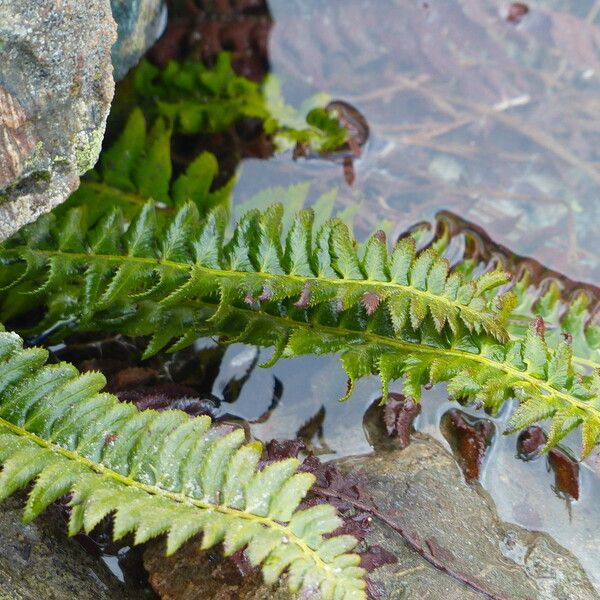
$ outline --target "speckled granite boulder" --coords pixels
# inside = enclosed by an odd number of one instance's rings
[[[49,2],[37,0],[0,0],[0,241],[66,199],[78,184],[80,175],[94,165],[97,159],[114,90],[111,48],[116,38],[116,28],[112,15],[109,0],[65,0]]]
[[[115,80],[120,80],[139,60],[144,53],[157,39],[162,33],[166,25],[167,15],[166,6],[162,0],[111,0],[112,11],[118,27],[118,39],[112,50]]]

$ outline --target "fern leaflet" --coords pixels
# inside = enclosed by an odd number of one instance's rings
[[[223,52],[218,55],[215,65],[209,68],[195,61],[177,62],[171,61],[165,69],[159,70],[147,61],[141,61],[134,73],[134,84],[138,99],[147,114],[166,118],[176,131],[185,135],[223,131],[242,118],[251,118],[261,120],[264,131],[273,137],[279,149],[288,149],[296,143],[306,144],[317,153],[338,149],[347,141],[348,130],[340,125],[338,119],[322,107],[330,99],[322,94],[306,99],[299,111],[284,102],[278,80],[272,74],[260,85],[236,74],[232,67],[229,53]]]
[[[118,206],[128,215],[134,214],[151,198],[165,208],[170,209],[181,206],[187,202],[193,202],[201,213],[206,214],[212,207],[229,205],[234,179],[218,189],[213,189],[218,171],[217,159],[211,153],[203,152],[192,161],[184,172],[174,178],[171,156],[171,141],[172,131],[164,119],[157,119],[149,130],[145,115],[137,107],[130,115],[121,135],[109,149],[103,152],[97,170],[88,173],[78,189],[58,211],[62,212],[75,205],[86,204],[101,214],[106,208]]]
[[[42,219],[8,242],[0,254],[7,265],[0,277],[0,283],[9,284],[9,296],[3,300],[3,319],[13,315],[25,286],[56,307],[53,301],[70,293],[81,294],[77,317],[82,322],[96,319],[99,309],[131,309],[133,299],[151,298],[167,307],[199,297],[225,298],[230,303],[286,303],[286,310],[304,311],[335,303],[341,311],[360,308],[366,321],[371,321],[381,304],[392,317],[396,334],[409,325],[417,331],[429,315],[440,334],[447,325],[455,336],[463,326],[474,333],[485,332],[501,342],[508,338],[503,323],[511,297],[484,300],[487,291],[506,283],[506,276],[501,270],[485,274],[477,280],[465,281],[460,274],[449,273],[448,263],[430,250],[417,255],[412,239],[401,240],[389,256],[383,232],[377,232],[368,240],[360,257],[347,226],[334,218],[324,223],[314,235],[312,210],[300,211],[282,240],[282,205],[275,205],[265,211],[251,210],[244,215],[227,242],[224,238],[227,222],[225,211],[214,211],[206,221],[200,219],[196,207],[189,202],[169,220],[160,220],[152,204],[146,204],[129,224],[117,208],[94,222],[96,210],[81,206],[69,210],[63,217]],[[75,314],[58,314],[51,308],[43,328]],[[165,337],[163,347],[173,336]],[[155,342],[152,351],[160,349]]]
[[[166,533],[168,554],[174,552],[193,535],[201,532],[204,549],[223,541],[226,555],[244,548],[252,564],[261,566],[265,581],[273,583],[287,570],[289,587],[294,592],[319,592],[324,599],[358,600],[366,598],[363,568],[359,568],[360,556],[351,552],[358,541],[350,535],[331,535],[342,524],[332,505],[322,504],[299,510],[298,506],[314,482],[313,474],[298,471],[298,459],[286,459],[258,468],[263,448],[259,442],[245,443],[244,431],[213,426],[209,417],[191,418],[181,411],[140,411],[109,394],[99,392],[106,383],[102,374],[92,372],[81,374],[69,363],[46,365],[47,352],[39,348],[23,349],[21,340],[16,334],[0,333],[0,461],[4,465],[0,475],[0,500],[34,481],[25,510],[25,522],[33,519],[58,498],[71,493],[69,534],[91,530],[106,516],[113,513],[115,540],[134,532],[136,544]]]
[[[545,319],[548,342],[555,346],[565,336],[570,339],[575,362],[583,366],[596,370],[600,369],[600,328],[595,310],[591,310],[597,301],[587,290],[576,291],[569,297],[565,297],[565,293],[557,280],[550,278],[537,285],[531,284],[531,274],[525,269],[513,287],[517,302],[507,326],[511,335],[517,337],[523,335],[523,323],[535,316],[539,316]]]
[[[481,243],[469,229],[453,232],[450,224],[441,218],[438,223],[438,230],[431,244],[439,253],[452,255],[458,261],[457,268],[466,276],[470,276],[475,270],[490,269],[491,263],[500,260],[513,275],[510,285],[515,304],[506,323],[506,327],[512,339],[522,339],[526,333],[530,322],[537,317],[543,317],[545,325],[545,339],[551,347],[556,347],[565,337],[569,339],[572,350],[574,363],[588,369],[596,370],[600,369],[600,326],[598,322],[598,298],[595,291],[562,277],[560,279],[553,275],[544,277],[538,282],[533,272],[544,272],[544,268],[529,261],[515,261],[512,257],[492,256],[492,261],[475,261],[470,254]],[[461,252],[457,255],[456,248],[461,248]]]

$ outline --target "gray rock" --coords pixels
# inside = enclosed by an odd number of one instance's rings
[[[346,458],[336,462],[341,471],[359,470],[368,477],[368,489],[378,507],[406,532],[416,533],[423,542],[434,542],[434,551],[456,572],[467,576],[494,597],[509,600],[591,600],[600,598],[576,558],[545,534],[531,532],[499,520],[493,502],[480,486],[466,483],[453,457],[439,444],[428,436],[416,433],[410,446],[403,450],[380,451],[367,456]],[[456,600],[479,599],[487,596],[466,587],[455,579],[439,571],[411,550],[394,530],[378,522],[368,541],[381,545],[398,556],[398,564],[385,566],[374,572],[373,579],[383,590],[382,597],[415,600],[424,598]]]
[[[139,60],[144,53],[158,38],[162,33],[166,25],[167,17],[167,10],[163,0],[111,0],[112,11],[118,27],[118,39],[112,50],[115,79],[120,80]]]
[[[37,0],[0,0],[0,181],[0,240],[4,239],[24,224],[32,221],[64,200],[77,187],[80,175],[95,164],[100,150],[105,124],[114,90],[110,49],[116,38],[116,28],[111,13],[109,0],[62,0],[58,2],[41,2]]]
[[[368,490],[387,522],[375,518],[366,542],[380,545],[398,558],[398,563],[383,566],[372,573],[370,577],[381,598],[409,600],[480,600],[487,598],[510,600],[597,600],[600,596],[594,589],[576,558],[545,534],[531,532],[500,521],[490,497],[477,485],[467,484],[453,457],[437,442],[424,434],[416,434],[407,449],[387,448],[368,455],[340,459],[335,463],[343,472],[358,471],[366,475]],[[192,600],[259,600],[270,598],[285,600],[291,597],[281,585],[275,590],[263,586],[257,577],[243,578],[216,556],[201,552],[197,542],[191,542],[172,558],[164,559],[161,544],[156,544],[146,551],[145,560],[152,583],[163,599]],[[475,582],[485,593],[477,591],[434,567],[411,548],[391,524],[400,527],[455,572]]]
[[[5,501],[0,508],[0,598],[4,600],[109,600],[132,600],[135,596],[130,594],[108,571],[99,560],[93,558],[74,541],[66,538],[66,530],[53,515],[44,514],[31,524],[23,525],[21,519],[25,495]]]

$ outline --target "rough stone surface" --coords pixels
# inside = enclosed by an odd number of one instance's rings
[[[139,60],[145,52],[158,38],[165,28],[167,17],[167,10],[163,0],[111,0],[113,15],[118,25],[118,39],[112,50],[115,79],[120,80]]]
[[[499,598],[514,600],[566,600],[575,598],[589,600],[600,598],[576,559],[547,535],[528,531],[500,521],[490,497],[478,486],[466,483],[456,462],[439,444],[427,436],[416,434],[409,448],[344,459],[336,463],[343,470],[360,470],[368,476],[368,488],[379,508],[407,531],[417,533],[421,540],[433,540],[443,554],[450,553],[444,559],[455,571],[467,575],[481,584],[484,589]],[[456,600],[485,598],[483,594],[471,590],[447,575],[435,569],[407,547],[393,530],[378,524],[369,541],[381,545],[399,556],[398,565],[387,565],[375,572],[373,579],[383,588],[383,598],[402,598],[406,600],[433,598]]]
[[[111,12],[109,0],[65,0],[50,2],[35,0],[0,0],[0,177],[0,240],[4,239],[19,228],[66,199],[77,186],[80,175],[95,164],[100,150],[105,124],[114,90],[110,49],[116,38],[116,28]]]
[[[393,528],[376,519],[367,540],[371,544],[378,544],[398,557],[398,563],[384,566],[373,573],[371,579],[381,598],[409,600],[480,600],[491,597],[506,600],[594,600],[600,598],[575,558],[545,534],[534,533],[500,521],[489,497],[479,486],[466,483],[453,457],[438,443],[426,435],[416,434],[408,447],[403,450],[388,447],[369,455],[345,458],[335,462],[342,471],[361,471],[367,478],[366,488],[382,512],[412,535],[417,534],[421,540],[434,543],[435,552],[452,569],[477,581],[490,595],[475,591],[433,567],[410,548]],[[282,586],[275,590],[263,586],[258,577],[243,578],[214,553],[201,553],[197,541],[193,541],[173,557],[164,559],[161,544],[157,543],[146,551],[145,560],[151,582],[164,600],[265,600],[270,597],[279,600],[291,598]]]
[[[10,499],[3,503],[0,512],[0,600],[113,600],[117,599],[132,600],[136,597],[120,585],[99,560],[90,556],[75,541],[66,538],[66,530],[52,514],[43,515],[31,524],[23,526],[21,518],[25,496]]]

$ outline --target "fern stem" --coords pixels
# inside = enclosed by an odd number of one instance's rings
[[[248,277],[249,272],[224,269],[214,269],[198,264],[182,263],[160,258],[112,255],[102,255],[91,253],[67,253],[57,250],[29,249],[30,254],[45,258],[62,257],[89,262],[111,262],[121,265],[129,263],[168,268],[181,272],[187,272],[191,274],[193,270],[215,279],[227,279],[236,278],[241,281]],[[351,286],[364,288],[366,293],[371,291],[375,288],[401,289],[413,296],[421,298],[427,302],[443,302],[448,306],[475,320],[481,317],[481,313],[463,304],[445,297],[407,285],[400,284],[395,282],[364,279],[351,279],[329,278],[324,276],[314,277],[301,276],[290,274],[276,274],[278,282],[291,282],[302,285],[309,284],[327,284],[337,287]],[[266,285],[275,276],[271,273],[251,271],[253,276],[261,277]],[[2,249],[2,255],[20,257],[20,249]]]
[[[455,349],[435,347],[375,334],[371,332],[348,330],[339,326],[331,327],[319,323],[319,330],[335,336],[354,336],[359,335],[370,344],[387,346],[404,355],[414,354],[443,355],[480,364],[515,377],[518,382],[535,390],[584,411],[600,424],[600,410],[592,405],[554,388],[547,382],[504,362],[495,361],[483,355]],[[121,265],[131,263],[164,268],[191,273],[194,268],[210,278],[235,278],[242,280],[248,276],[248,272],[209,268],[196,264],[185,263],[149,257],[102,255],[90,253],[66,253],[59,250],[30,249],[29,252],[42,258],[60,257],[87,262],[110,263]],[[287,274],[278,274],[277,279],[303,283],[310,282],[329,283],[336,286],[344,285],[363,286],[368,289],[374,286],[400,287],[397,283],[365,280],[336,279],[320,277],[303,277]],[[310,325],[268,313],[269,319],[281,322],[285,327],[311,329]],[[426,299],[435,298],[431,293],[408,286],[403,286],[410,294],[417,294]],[[2,254],[6,257],[13,256],[20,257],[20,249],[3,249]],[[212,303],[193,300],[195,306],[202,304],[216,310],[218,302]],[[271,278],[272,274],[251,272],[253,276],[263,277],[266,283]],[[583,364],[596,365],[591,361],[581,358],[572,357],[574,361]],[[242,311],[247,315],[257,315],[255,310],[235,308]],[[448,304],[458,308],[459,305],[447,299]],[[460,310],[464,311],[468,307],[460,306]]]
[[[334,572],[330,565],[324,562],[315,550],[309,546],[288,527],[277,521],[232,508],[227,506],[211,504],[183,494],[169,491],[157,486],[143,483],[135,479],[121,474],[87,458],[78,453],[52,443],[0,417],[0,427],[5,429],[40,446],[79,464],[99,474],[110,478],[128,487],[137,489],[152,495],[162,497],[183,504],[192,505],[203,510],[210,510],[238,518],[258,523],[272,529],[281,531],[282,537],[299,546],[305,554],[309,555],[318,567],[325,570],[330,577],[334,578]]]
[[[386,337],[370,332],[350,330],[339,326],[335,327],[319,324],[319,331],[333,336],[353,338],[359,336],[374,346],[386,346],[397,351],[402,355],[428,354],[432,356],[441,355],[454,357],[466,362],[470,361],[503,372],[516,378],[512,385],[528,386],[539,392],[543,391],[547,395],[558,399],[568,405],[574,406],[586,412],[600,424],[600,409],[589,403],[554,388],[547,382],[504,362],[495,361],[485,356],[456,349],[435,347],[420,343]],[[268,313],[268,319],[290,329],[303,329],[308,331],[314,329],[311,324]],[[201,306],[217,311],[219,302],[197,301],[189,301],[190,306],[197,307]],[[265,313],[237,307],[229,309],[239,311],[250,317],[255,316],[264,317]]]
[[[413,355],[417,353],[435,355],[447,355],[478,363],[521,379],[514,384],[528,385],[537,390],[543,390],[550,396],[557,398],[586,412],[600,424],[600,410],[592,405],[557,390],[548,383],[514,367],[506,363],[494,361],[482,355],[454,349],[432,347],[424,344],[389,338],[372,333],[346,330],[340,327],[330,327],[319,324],[319,330],[327,332],[333,335],[362,336],[372,344],[380,346],[389,346],[399,350],[403,353]],[[284,321],[286,325],[311,329],[310,325],[277,316],[269,315],[269,318]]]

